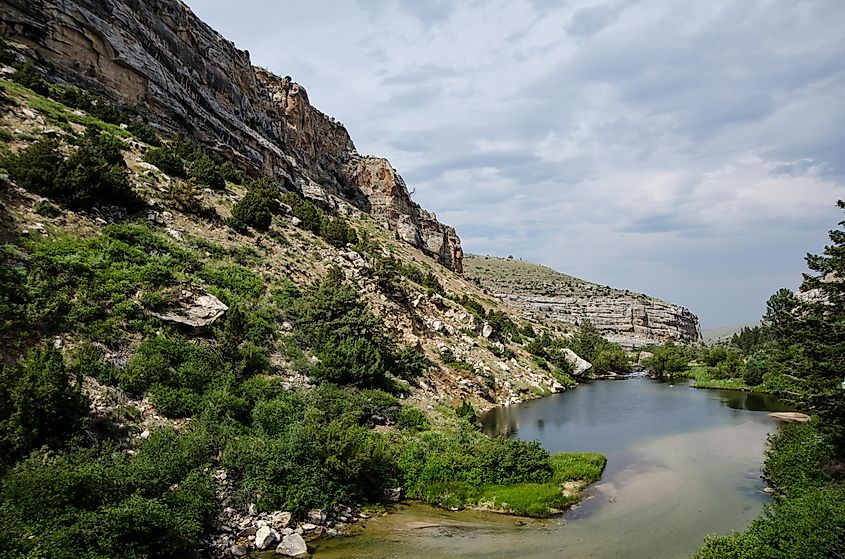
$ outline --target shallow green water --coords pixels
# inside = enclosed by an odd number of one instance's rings
[[[774,399],[742,393],[692,389],[686,383],[676,384],[640,379],[595,382],[564,394],[496,410],[483,418],[487,432],[538,440],[551,452],[566,450],[597,450],[606,454],[609,463],[601,481],[587,490],[587,498],[579,507],[556,519],[539,521],[468,511],[451,513],[422,505],[401,506],[388,517],[367,520],[358,535],[319,542],[315,555],[318,559],[341,558],[494,558],[515,557],[538,558],[661,558],[686,557],[700,546],[706,534],[722,534],[745,527],[758,513],[767,499],[759,476],[766,436],[777,427],[766,413],[786,409]]]

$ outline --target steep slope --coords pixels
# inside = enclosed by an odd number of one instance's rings
[[[468,254],[463,261],[467,279],[474,279],[502,299],[522,308],[532,316],[550,318],[558,321],[575,324],[588,319],[610,340],[630,348],[672,340],[683,342],[700,342],[701,334],[698,318],[687,309],[646,295],[599,285],[558,272],[550,268],[522,260]]]
[[[310,105],[305,89],[287,77],[283,78],[251,65],[249,56],[197,18],[190,9],[178,0],[5,0],[0,3],[0,33],[30,49],[37,59],[51,66],[51,74],[125,106],[136,108],[161,129],[171,132],[188,132],[257,174],[272,174],[280,185],[329,204],[327,193],[339,196],[372,215],[375,220],[454,271],[461,271],[462,251],[457,233],[412,201],[404,182],[386,159],[360,156],[343,125]]]

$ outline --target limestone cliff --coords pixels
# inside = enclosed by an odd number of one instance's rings
[[[547,267],[520,260],[483,256],[467,255],[464,264],[467,276],[477,280],[496,295],[522,308],[530,314],[534,313],[551,319],[574,324],[589,320],[610,340],[629,348],[673,340],[681,342],[700,342],[701,334],[698,318],[687,309],[646,295],[599,285],[557,272]]]
[[[460,272],[462,253],[458,234],[412,201],[404,182],[386,159],[359,156],[345,126],[311,106],[305,89],[288,77],[280,77],[251,64],[249,56],[196,17],[180,0],[0,0],[0,33],[31,50],[36,59],[52,66],[51,74],[141,112],[163,130],[186,132],[234,158],[255,172],[272,173],[284,187],[298,189],[307,196],[324,200],[327,194],[337,196],[372,214],[375,219],[449,268]]]

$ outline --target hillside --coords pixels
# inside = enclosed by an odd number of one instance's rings
[[[578,324],[586,320],[590,320],[607,339],[629,348],[661,343],[670,340],[685,342],[697,342],[701,340],[701,331],[697,317],[687,309],[646,295],[599,285],[561,273],[547,267],[518,259],[473,255],[465,255],[464,267],[466,278],[476,280],[491,292],[508,303],[521,308],[531,317],[548,319],[571,324]]]
[[[265,148],[284,152],[285,168],[266,153],[250,160],[248,144],[222,148],[210,113],[168,122],[158,103],[178,102],[147,82],[148,93],[124,104],[127,82],[109,82],[102,69],[126,68],[125,53],[151,48],[153,38],[132,35],[130,18],[153,16],[146,4],[91,2],[90,10],[112,10],[120,25],[107,25],[81,4],[44,2],[24,5],[3,2],[4,29],[13,35],[0,43],[0,398],[0,547],[15,556],[108,558],[234,556],[271,549],[288,556],[302,555],[314,538],[341,534],[371,506],[408,497],[451,508],[483,506],[504,512],[544,516],[578,502],[570,482],[596,480],[605,464],[601,455],[569,453],[553,456],[534,443],[485,436],[476,426],[478,411],[562,391],[575,385],[574,354],[550,323],[522,318],[517,310],[491,298],[460,274],[462,252],[456,234],[410,201],[403,182],[383,159],[359,158],[349,146],[341,182],[360,190],[319,186],[310,179],[328,155],[318,133],[307,146],[295,135]],[[173,33],[187,26],[211,33],[178,2],[162,3],[162,19],[148,21],[151,32]],[[116,49],[83,69],[56,54],[74,39],[81,55],[121,36]],[[623,351],[587,336],[582,347],[603,350],[607,367],[628,366]],[[185,52],[172,43],[149,60],[170,68]],[[84,90],[93,74],[106,85]]]
[[[461,242],[454,229],[440,223],[434,214],[413,203],[403,180],[386,159],[359,155],[344,125],[311,106],[306,90],[289,77],[280,77],[251,64],[249,56],[196,17],[187,6],[176,0],[121,1],[53,0],[44,1],[13,0],[0,2],[0,33],[17,43],[30,58],[50,67],[52,76],[95,93],[120,106],[138,108],[152,125],[166,134],[186,133],[255,176],[272,176],[277,184],[324,204],[331,204],[332,194],[371,214],[374,219],[449,268],[461,272]]]

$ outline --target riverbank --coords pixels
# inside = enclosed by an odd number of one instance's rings
[[[392,513],[360,522],[348,532],[355,537],[330,538],[315,542],[313,550],[317,559],[360,559],[372,557],[406,557],[492,559],[515,557],[543,559],[553,556],[641,559],[656,557],[687,557],[696,551],[709,533],[725,534],[748,525],[770,499],[759,476],[766,438],[777,426],[757,399],[741,393],[690,390],[685,382],[667,383],[635,378],[626,380],[587,383],[570,392],[497,409],[481,418],[487,434],[508,434],[524,440],[538,440],[547,451],[598,449],[608,459],[600,481],[583,489],[581,504],[563,514],[541,520],[469,510],[454,511],[410,501],[389,507]]]
[[[709,537],[693,559],[736,559],[754,557],[825,559],[845,556],[845,484],[843,480],[845,464],[837,459],[825,436],[820,431],[816,422],[784,424],[777,435],[770,438],[762,473],[775,491],[773,505],[762,515],[753,521],[747,530],[726,536]]]

